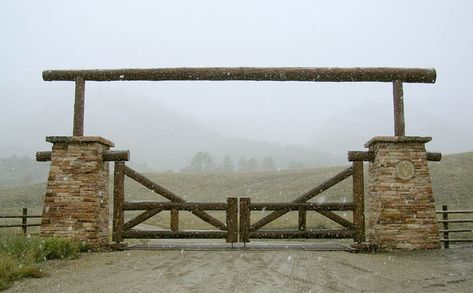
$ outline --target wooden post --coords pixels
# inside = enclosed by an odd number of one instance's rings
[[[404,110],[403,89],[403,85],[401,81],[397,80],[393,82],[393,91],[394,113],[394,128],[395,136],[405,136],[405,123]]]
[[[226,220],[227,230],[227,235],[226,242],[229,243],[233,243],[238,242],[238,202],[237,198],[227,198]]]
[[[113,218],[113,228],[112,237],[114,242],[118,243],[123,241],[122,235],[122,231],[124,222],[124,212],[123,208],[124,198],[124,184],[125,176],[124,172],[125,162],[115,162],[114,175],[114,195]]]
[[[250,223],[250,207],[251,199],[249,198],[240,198],[240,242],[246,243],[250,241],[249,239]]]
[[[443,231],[444,244],[444,248],[447,249],[449,248],[449,233],[448,228],[449,230],[448,219],[448,206],[446,205],[442,205],[442,211],[445,213],[442,213],[442,217],[444,221],[443,223],[443,227],[444,233]]]
[[[178,231],[179,227],[179,210],[177,209],[171,209],[170,212],[170,228],[172,232]]]
[[[22,210],[22,230],[24,235],[26,236],[27,232],[27,209],[25,206]]]
[[[355,228],[354,241],[358,243],[365,242],[365,226],[364,203],[364,182],[363,165],[363,161],[353,161],[353,202],[354,206],[353,213],[353,221]]]
[[[298,213],[298,230],[301,231],[305,231],[307,230],[306,221],[306,216],[307,212],[306,210],[301,208]]]
[[[85,100],[84,96],[85,92],[85,81],[82,77],[77,77],[75,81],[75,96],[74,111],[73,132],[73,136],[83,136],[84,132],[84,108]]]

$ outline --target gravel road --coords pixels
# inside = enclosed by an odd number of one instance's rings
[[[69,261],[50,261],[44,266],[49,276],[39,279],[25,279],[16,282],[7,292],[430,292],[471,292],[473,285],[473,246],[445,250],[367,254],[360,254],[338,251],[188,251],[140,250],[83,254],[80,259]]]

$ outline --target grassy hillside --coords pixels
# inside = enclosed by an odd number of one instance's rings
[[[253,202],[289,201],[339,172],[349,165],[339,167],[292,171],[244,173],[173,173],[169,172],[145,174],[150,178],[163,186],[190,201],[216,201],[225,202],[227,197],[251,197]],[[473,208],[473,152],[444,156],[442,162],[430,163],[436,205],[448,204],[450,208]],[[41,212],[42,200],[45,190],[45,183],[0,188],[1,213],[11,212],[19,213],[21,207],[26,206],[37,212]],[[351,178],[350,178],[319,195],[317,201],[336,202],[351,201]],[[126,181],[126,200],[166,200],[129,179]],[[167,227],[169,218],[165,212],[148,222]],[[277,224],[282,224],[292,226],[297,222],[297,213],[291,213]],[[194,217],[183,213],[181,217],[183,222],[193,226],[200,225],[201,221]],[[308,223],[321,223],[313,213],[309,213]],[[264,215],[255,213],[255,218]],[[350,213],[340,214],[350,217]],[[223,214],[218,215],[223,221]]]

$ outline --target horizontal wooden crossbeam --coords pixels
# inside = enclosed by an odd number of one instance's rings
[[[122,238],[135,238],[139,239],[139,238],[162,239],[176,239],[195,238],[193,239],[202,238],[206,239],[219,238],[226,238],[227,232],[225,231],[215,231],[207,230],[199,231],[195,230],[189,231],[161,231],[157,230],[151,231],[127,230],[122,232]]]
[[[348,154],[348,161],[372,161],[375,159],[375,155],[373,151],[349,151]],[[428,152],[427,151],[426,156],[427,161],[441,161],[442,155],[441,153],[435,152]]]
[[[159,208],[163,210],[169,210],[173,209],[190,211],[194,209],[207,210],[218,210],[223,211],[227,209],[227,203],[203,202],[161,202],[139,201],[134,201],[130,202],[124,202],[123,207],[124,210],[137,210],[154,209]]]
[[[113,151],[105,151],[103,154],[103,161],[128,161],[130,157],[130,152],[127,150],[117,150]],[[41,151],[36,153],[36,161],[51,161],[52,152],[50,151]]]
[[[384,67],[362,68],[342,68],[292,67],[223,67],[189,68],[180,68],[129,69],[109,69],[69,70],[49,70],[43,71],[43,81],[75,81],[79,79],[87,81],[135,81],[139,80],[152,81],[160,81],[169,80],[180,81],[184,80],[191,81],[203,80],[212,81],[229,81],[236,80],[259,81],[297,81],[320,82],[392,82],[397,81],[411,83],[434,83],[436,79],[436,69],[414,68],[388,68]]]
[[[308,230],[304,231],[284,230],[261,230],[249,232],[250,238],[259,238],[280,239],[303,238],[336,238],[340,239],[353,238],[354,233],[355,233],[354,229],[345,229],[335,230],[322,229],[318,230]]]
[[[306,203],[251,203],[249,209],[252,210],[263,210],[272,211],[276,210],[281,211],[293,211],[302,210],[325,211],[353,211],[354,207],[353,203],[319,203],[313,202],[309,203],[305,202]]]

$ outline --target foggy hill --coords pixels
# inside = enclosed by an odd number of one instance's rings
[[[335,156],[340,156],[351,150],[364,150],[364,144],[369,140],[375,136],[393,136],[393,121],[392,104],[388,103],[376,102],[378,103],[365,103],[353,108],[352,110],[334,116],[330,119],[321,127],[313,133],[308,143],[317,147],[322,151],[329,151]],[[473,137],[461,135],[464,130],[462,126],[453,124],[449,121],[442,119],[434,114],[425,110],[413,107],[410,109],[406,107],[406,134],[416,136],[432,136],[432,141],[426,144],[427,151],[437,151],[445,154],[469,151],[473,150]]]
[[[100,135],[114,142],[117,149],[129,149],[131,153],[131,164],[143,169],[154,170],[181,169],[188,165],[193,155],[200,151],[209,152],[218,162],[226,155],[230,156],[236,165],[240,157],[255,158],[260,161],[264,156],[272,156],[278,168],[285,168],[292,162],[301,162],[304,167],[313,167],[326,166],[343,163],[345,157],[334,157],[328,152],[320,152],[316,148],[298,145],[285,145],[261,141],[233,138],[224,133],[218,133],[200,124],[198,120],[181,115],[165,107],[156,99],[145,97],[132,97],[123,95],[118,97],[106,96],[90,99],[89,106],[86,112],[86,134]]]

